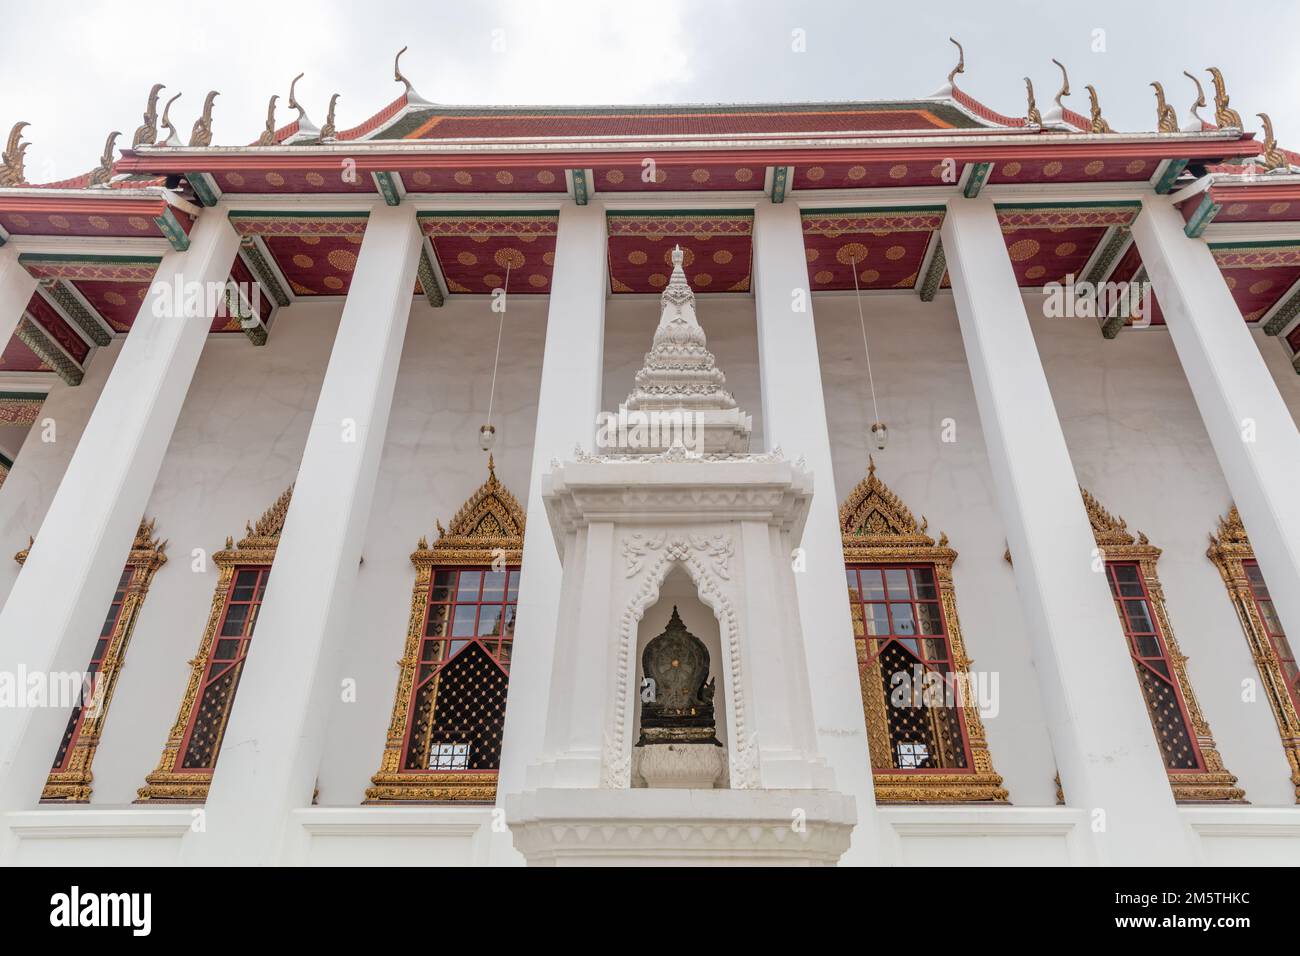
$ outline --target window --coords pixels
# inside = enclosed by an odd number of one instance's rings
[[[219,572],[210,616],[191,666],[189,682],[157,768],[146,777],[146,785],[139,790],[137,802],[153,801],[204,802],[218,761],[221,745],[269,579],[271,568],[292,496],[290,486],[237,544],[228,537],[225,549],[212,555]]]
[[[206,667],[195,708],[180,749],[180,769],[185,770],[212,770],[215,765],[225,727],[235,695],[269,577],[270,567],[235,569],[214,651]]]
[[[42,802],[89,802],[92,790],[92,765],[119,671],[123,663],[136,620],[155,573],[166,561],[165,544],[154,537],[154,522],[141,521],[126,564],[121,574],[86,669],[88,694],[73,707],[56,753],[41,798]],[[29,550],[25,549],[15,556],[19,563],[25,562]]]
[[[402,764],[405,770],[451,769],[490,770],[498,769],[519,576],[518,567],[503,569],[438,569],[433,576]]]
[[[1162,552],[1143,536],[1130,533],[1125,522],[1109,513],[1088,491],[1080,489],[1107,577],[1160,753],[1177,802],[1244,801],[1244,791],[1236,787],[1236,778],[1225,769],[1209,727],[1192,690],[1186,667],[1186,659],[1178,646],[1167,615],[1155,564]]]
[[[1294,652],[1283,630],[1239,513],[1234,505],[1226,517],[1221,518],[1216,533],[1212,535],[1207,555],[1218,569],[1227,587],[1260,676],[1260,681],[1277,723],[1283,748],[1291,769],[1291,781],[1300,804],[1300,677]]]
[[[951,572],[956,555],[942,536],[937,544],[901,501],[877,478],[873,460],[867,477],[853,491],[840,510],[847,584],[877,801],[884,803],[1005,801],[1008,795],[989,755],[958,622]]]
[[[446,531],[438,524],[439,536],[432,546],[423,538],[410,558],[416,569],[409,626],[399,670],[393,712],[381,765],[366,793],[367,803],[458,801],[491,802],[495,797],[514,633],[525,517],[516,499],[496,478],[493,460],[489,457],[489,478],[462,506]]]

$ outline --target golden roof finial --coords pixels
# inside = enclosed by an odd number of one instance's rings
[[[1060,61],[1053,58],[1052,61],[1060,70],[1062,74],[1062,84],[1061,88],[1055,96],[1054,101],[1059,110],[1064,111],[1063,97],[1070,95],[1070,91],[1068,75],[1066,68]]]
[[[291,80],[288,103],[288,107],[297,111],[299,124],[302,124],[306,117],[306,113],[304,109],[296,98],[296,83],[306,74],[301,72]]]
[[[157,105],[160,92],[166,87],[161,83],[156,83],[151,87],[143,117],[143,123],[134,133],[132,141],[132,147],[155,144],[157,137],[157,126],[158,120]]]
[[[1042,126],[1042,120],[1041,112],[1037,106],[1031,79],[1027,75],[1024,79],[1026,85],[1027,101],[1027,114],[1026,119],[1027,125],[1034,126]]]
[[[171,146],[173,139],[177,143],[179,143],[178,133],[175,127],[171,122],[169,116],[170,106],[181,97],[182,93],[178,93],[172,97],[165,104],[162,117],[161,125],[169,132],[163,143]]]
[[[201,116],[194,124],[188,146],[195,147],[206,147],[210,145],[212,140],[212,116],[214,101],[220,92],[214,90],[209,92],[205,98]]]
[[[0,186],[21,186],[27,184],[24,168],[25,162],[25,154],[29,144],[21,141],[23,129],[30,125],[27,121],[20,121],[13,126],[9,134],[4,151],[0,156]]]
[[[89,186],[99,186],[108,184],[112,176],[113,154],[116,139],[122,134],[118,131],[113,131],[107,137],[98,167],[90,173]]]
[[[1162,85],[1159,81],[1154,81],[1149,84],[1154,88],[1157,102],[1157,131],[1163,133],[1178,132],[1179,128],[1175,110],[1168,105]]]
[[[964,59],[964,52],[961,43],[950,37],[950,42],[956,46],[959,52],[959,59],[957,63],[947,76],[947,81],[949,86],[955,89],[955,76],[965,72]]]
[[[264,130],[259,137],[256,145],[261,146],[275,145],[275,112],[278,95],[272,95],[269,101],[265,126]]]
[[[491,452],[489,455],[489,460],[488,464],[489,470],[489,481],[495,481],[496,479],[494,463],[494,458]]]
[[[1211,67],[1207,69],[1211,76],[1215,91],[1215,124],[1222,128],[1229,128],[1244,129],[1240,114],[1229,107],[1229,98],[1221,71],[1216,67]]]
[[[319,139],[323,142],[332,140],[336,137],[337,131],[335,123],[335,117],[336,105],[340,95],[336,93],[331,96],[328,107],[325,123],[322,127],[319,134]]]
[[[405,94],[410,95],[413,91],[413,87],[411,83],[403,74],[400,69],[400,57],[407,51],[408,47],[404,46],[395,56],[394,65],[394,80],[403,84],[405,89]]]
[[[1263,167],[1266,171],[1278,169],[1289,169],[1289,164],[1284,154],[1278,146],[1274,133],[1272,122],[1268,114],[1261,113],[1257,114],[1264,124]]]
[[[1102,114],[1097,93],[1094,87],[1090,84],[1085,86],[1090,98],[1090,132],[1099,134],[1113,132]]]

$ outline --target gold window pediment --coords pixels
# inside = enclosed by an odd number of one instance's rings
[[[879,803],[1007,802],[1008,794],[992,763],[977,702],[965,694],[954,707],[929,708],[925,719],[936,726],[927,739],[958,738],[955,730],[944,733],[937,728],[945,721],[960,731],[960,753],[947,755],[942,767],[919,769],[901,767],[903,747],[916,745],[898,743],[900,708],[890,708],[891,684],[882,672],[887,652],[873,653],[869,645],[876,638],[868,636],[866,593],[854,591],[852,581],[849,593],[876,798]],[[969,679],[971,672],[958,617],[951,571],[957,556],[942,533],[937,541],[927,533],[928,523],[924,518],[918,523],[907,506],[878,478],[873,458],[867,475],[852,491],[840,508],[840,526],[847,573],[852,575],[883,568],[905,572],[919,613],[922,604],[939,611],[943,633],[921,638],[930,632],[918,628],[913,645],[928,644],[942,636],[948,645],[942,665],[954,678]],[[921,599],[912,574],[927,574],[933,569],[933,599]],[[909,642],[892,638],[884,647],[893,647],[892,665],[911,660],[899,647]],[[938,752],[959,749],[930,744]],[[895,628],[892,610],[889,615],[891,633]]]
[[[507,580],[517,581],[522,554],[526,515],[514,495],[496,478],[494,460],[489,456],[489,477],[459,509],[446,529],[437,521],[438,536],[431,546],[423,536],[410,558],[416,572],[403,654],[398,663],[397,689],[381,764],[366,792],[366,803],[420,803],[450,801],[491,802],[495,799],[497,770],[434,766],[428,750],[435,717],[456,706],[469,713],[477,706],[504,710],[503,662],[487,651],[475,633],[455,662],[444,661],[432,677],[422,671],[430,662],[421,650],[426,644],[432,591],[437,575],[505,573]],[[466,681],[484,689],[471,702],[459,697],[444,704],[444,677],[460,679],[451,673],[456,665],[467,669]],[[411,754],[422,727],[425,733],[419,742],[423,748],[423,767],[404,766],[403,757]],[[501,602],[508,612],[513,608],[506,590]],[[495,647],[500,654],[503,633],[497,633]],[[458,643],[448,635],[447,644]]]
[[[137,619],[156,572],[166,561],[167,541],[154,537],[155,521],[141,519],[111,606],[115,611],[110,632],[99,637],[104,643],[104,651],[90,661],[98,677],[93,699],[83,715],[81,707],[74,710],[58,754],[42,791],[41,802],[87,803],[90,799],[93,781],[92,766],[117,681]],[[34,541],[30,536],[28,545],[13,557],[21,565],[25,563]]]
[[[138,790],[137,802],[166,801],[201,803],[205,801],[215,768],[184,769],[182,750],[204,687],[204,679],[212,662],[219,629],[226,616],[236,572],[242,570],[268,571],[273,563],[292,497],[293,488],[291,484],[256,522],[246,522],[245,535],[236,543],[232,535],[226,538],[225,547],[211,556],[218,569],[218,579],[213,595],[208,619],[196,654],[190,661],[190,676],[177,714],[156,769],[146,777],[146,785]],[[233,704],[238,678],[235,674],[219,732],[224,733],[224,720]]]
[[[1109,512],[1088,490],[1079,487],[1097,547],[1105,563],[1110,587],[1150,718],[1177,802],[1241,802],[1245,792],[1236,786],[1237,778],[1225,769],[1206,718],[1192,688],[1186,666],[1187,658],[1181,651],[1169,618],[1156,566],[1162,552],[1142,532],[1131,533],[1124,519]],[[1163,654],[1142,656],[1132,632],[1132,620],[1124,607],[1131,603],[1138,606],[1137,613],[1156,625],[1142,633],[1163,643]],[[1200,757],[1195,769],[1176,768],[1175,743],[1186,731],[1178,726],[1177,711],[1181,709]],[[1142,586],[1143,594],[1123,595],[1112,565],[1128,565],[1139,569],[1133,581]],[[1162,658],[1168,662],[1168,676],[1156,671]],[[1149,605],[1150,615],[1141,605]]]

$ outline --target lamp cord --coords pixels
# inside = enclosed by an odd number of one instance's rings
[[[857,260],[851,259],[857,307],[859,316],[867,368],[869,384],[876,424],[881,421],[877,402],[866,330],[861,297],[856,268]]]
[[[499,323],[499,328],[491,383],[487,424],[491,426],[494,403],[495,385],[499,363],[499,358],[503,334],[504,320],[508,298],[508,286],[511,267],[511,263],[507,260],[507,266],[503,293],[502,308]]]

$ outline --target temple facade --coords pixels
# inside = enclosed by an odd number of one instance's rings
[[[1300,671],[1286,635],[1300,633],[1300,159],[1233,109],[1219,70],[1155,90],[1151,131],[1112,131],[1093,87],[1076,113],[1064,66],[1056,96],[997,113],[966,92],[964,57],[935,94],[901,101],[636,107],[469,107],[427,101],[401,71],[397,99],[346,129],[334,95],[318,125],[296,96],[273,97],[257,143],[216,146],[221,99],[210,92],[188,138],[178,133],[173,91],[155,85],[132,136],[109,136],[95,170],[63,183],[28,183],[25,157],[40,131],[15,124],[0,159],[0,711],[0,863],[165,865],[699,863],[822,864],[1280,864],[1300,860]]]

